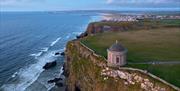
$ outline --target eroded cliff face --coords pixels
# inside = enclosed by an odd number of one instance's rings
[[[95,34],[100,33],[107,31],[126,31],[130,30],[145,29],[150,29],[154,27],[150,25],[146,25],[142,23],[134,21],[128,22],[108,22],[102,21],[100,22],[93,22],[89,24],[85,32],[83,33],[79,36],[78,37],[78,38],[82,38],[86,36]]]
[[[75,41],[72,41],[67,44],[66,56],[65,69],[67,79],[68,91],[100,91],[98,85],[100,85],[101,81],[100,72],[102,68],[102,67],[106,65],[105,62],[103,62],[102,58],[95,57],[92,52],[89,51],[85,48],[80,45],[79,42]],[[96,89],[98,90],[95,90]]]
[[[123,23],[118,24],[118,26],[116,25],[112,25],[107,23],[106,25],[106,22],[93,22],[89,24],[85,33],[83,34],[88,35],[100,33],[107,31],[125,31],[131,29],[131,26],[132,28],[134,23],[133,22]]]
[[[146,75],[139,72],[134,71],[124,70],[116,68],[111,68],[106,65],[106,62],[104,58],[95,54],[91,49],[89,49],[83,45],[77,40],[73,40],[75,41],[71,41],[67,44],[66,51],[66,56],[65,69],[64,67],[65,72],[67,88],[68,91],[157,91],[175,91],[170,87],[165,85],[158,81],[153,79]]]

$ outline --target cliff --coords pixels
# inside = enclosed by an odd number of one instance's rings
[[[164,19],[166,20],[147,20],[131,21],[123,21],[119,22],[113,21],[105,21],[97,22],[93,22],[89,24],[86,31],[79,36],[77,36],[77,38],[81,38],[86,36],[98,33],[101,33],[107,31],[122,31],[137,30],[144,30],[142,29],[147,30],[156,28],[165,27],[179,27],[180,20],[168,20]]]
[[[89,24],[86,31],[80,35],[80,37],[84,37],[90,35],[98,33],[101,33],[107,31],[126,31],[131,29],[135,29],[135,24],[137,24],[137,22],[120,22],[115,24],[115,22],[105,22],[101,21],[103,22],[93,22]]]
[[[65,60],[66,58],[65,66],[64,71],[65,69],[65,75],[67,78],[66,82],[68,91],[175,91],[172,88],[159,81],[158,80],[151,77],[142,72],[134,70],[119,68],[112,68],[107,66],[104,58],[98,55],[92,50],[88,48],[81,43],[77,40],[73,40],[73,41],[68,42],[66,49],[66,55]]]

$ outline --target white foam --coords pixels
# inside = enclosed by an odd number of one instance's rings
[[[30,56],[33,56],[37,58],[37,57],[41,56],[43,52],[47,52],[49,49],[49,47],[44,47],[46,48],[43,48],[39,51],[41,52],[30,54]]]
[[[47,52],[49,48],[48,47],[42,48],[41,52],[42,51],[43,52]]]
[[[43,52],[42,51],[38,53],[30,54],[30,56],[38,57],[42,55]]]
[[[48,87],[47,91],[50,91],[55,85],[55,83],[53,83],[53,85],[49,87]]]
[[[11,76],[12,78],[16,77],[16,76],[18,72],[16,72]]]
[[[79,35],[83,32],[74,32],[71,34],[78,35]]]
[[[69,39],[70,37],[70,35],[69,35],[65,37],[67,38],[65,39]]]
[[[13,74],[16,74],[11,77],[13,77],[18,76],[19,78],[19,79],[18,83],[6,84],[2,86],[3,90],[6,91],[23,91],[28,87],[34,82],[36,81],[39,76],[42,71],[43,73],[43,69],[42,67],[48,62],[55,60],[55,59],[56,58],[52,57],[51,53],[52,52],[48,53],[40,57],[38,57],[38,62],[27,67],[20,70],[18,70],[20,71]]]
[[[60,37],[58,38],[54,41],[52,42],[50,46],[53,46],[62,38]]]
[[[60,76],[63,72],[63,65],[60,70]]]

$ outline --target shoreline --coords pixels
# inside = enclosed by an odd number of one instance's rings
[[[50,84],[54,84],[54,86],[47,91],[66,91],[66,89],[67,87],[65,82],[66,78],[64,75],[65,70],[64,72],[63,68],[64,70],[64,66],[62,66],[61,69],[62,70],[60,74],[60,77],[59,77],[61,80],[54,83],[48,83]],[[64,85],[60,87],[55,84],[57,83],[62,83]],[[64,65],[64,64],[63,63],[63,65]]]

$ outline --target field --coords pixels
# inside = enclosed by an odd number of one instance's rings
[[[97,34],[93,36],[89,36],[81,40],[81,42],[85,44],[87,46],[92,49],[98,54],[103,55],[101,56],[107,57],[107,53],[106,50],[117,40],[125,47],[128,49],[128,59],[127,57],[128,62],[133,63],[143,62],[160,61],[180,61],[180,29],[178,28],[157,28],[159,29],[143,30],[132,31],[120,32],[107,32],[99,34]],[[133,67],[147,70],[150,72],[158,76],[175,85],[179,87],[180,87],[180,76],[179,78],[180,72],[180,65],[178,64],[174,65],[173,63],[172,65],[168,64],[155,65],[147,64],[131,64],[126,66]]]
[[[152,61],[156,60],[163,61],[176,61],[180,60],[180,36],[180,32],[179,28],[161,28],[163,29],[145,30],[134,31],[122,32],[108,32],[100,34],[98,34],[94,36],[90,36],[81,40],[83,43],[92,49],[99,54],[104,55],[102,56],[107,57],[106,52],[107,48],[111,46],[117,40],[125,47],[128,49],[128,61],[131,62],[137,62]]]
[[[146,19],[144,20],[139,20],[137,23],[136,21],[132,22],[95,22],[95,25],[98,26],[104,26],[104,25],[117,27],[121,26],[124,27],[128,27],[126,28],[135,30],[140,29],[147,29],[164,27],[180,27],[180,19],[170,19],[156,20]]]

